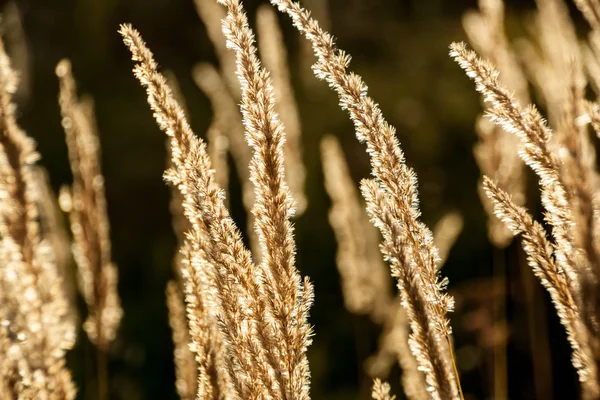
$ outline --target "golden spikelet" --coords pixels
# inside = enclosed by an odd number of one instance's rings
[[[181,271],[183,280],[189,333],[192,340],[189,348],[195,356],[195,365],[197,369],[196,377],[197,381],[195,385],[188,381],[191,366],[188,359],[179,361],[185,362],[185,378],[187,387],[197,387],[197,391],[191,394],[192,398],[213,399],[231,398],[227,373],[220,372],[223,368],[227,368],[227,363],[224,358],[222,337],[217,328],[214,316],[210,310],[212,299],[206,274],[207,266],[204,258],[195,256],[187,244],[181,250],[182,254]],[[182,357],[187,357],[187,353],[182,349]]]
[[[30,399],[37,398],[54,400],[71,399],[75,398],[75,388],[65,364],[65,353],[74,345],[75,331],[61,277],[57,268],[54,252],[49,239],[40,229],[39,220],[41,211],[42,195],[36,176],[35,163],[38,158],[33,141],[17,125],[14,113],[15,109],[12,98],[17,86],[17,79],[0,40],[0,262],[4,268],[0,278],[0,376],[2,395],[8,398]]]
[[[591,296],[582,296],[587,303],[584,309],[591,328],[595,330],[598,309],[596,291],[600,274],[594,218],[596,206],[595,191],[597,176],[593,166],[595,157],[586,132],[582,130],[578,123],[581,113],[582,92],[581,75],[573,61],[569,65],[570,86],[562,98],[564,110],[559,121],[556,145],[551,141],[553,134],[533,105],[522,110],[520,105],[500,83],[497,72],[491,64],[478,58],[474,52],[467,50],[463,44],[452,44],[451,54],[475,81],[477,90],[483,94],[486,101],[491,104],[490,114],[496,123],[517,135],[521,141],[520,156],[539,176],[542,189],[542,202],[547,211],[546,218],[553,228],[552,233],[557,246],[556,253],[557,261],[570,278],[572,294],[577,297],[581,296],[580,289]],[[559,146],[555,152],[553,146]]]
[[[369,315],[376,322],[382,322],[389,312],[388,308],[392,300],[391,288],[389,274],[385,265],[382,261],[377,246],[379,239],[373,244],[368,241],[369,231],[374,229],[368,220],[351,177],[338,140],[332,136],[326,136],[321,142],[321,152],[326,189],[332,202],[332,206],[329,213],[329,220],[338,241],[337,264],[341,279],[345,304],[347,309],[353,313]],[[374,249],[376,258],[369,255]],[[372,235],[378,236],[376,232]]]
[[[341,277],[344,297],[348,309],[352,312],[360,314],[369,314],[374,321],[384,324],[384,331],[380,339],[380,348],[377,354],[367,360],[367,370],[371,376],[388,376],[391,365],[397,360],[402,368],[402,380],[405,394],[410,399],[425,399],[429,398],[423,376],[408,346],[409,330],[408,321],[400,301],[394,301],[391,296],[388,276],[378,251],[379,235],[372,235],[368,233],[375,228],[365,220],[363,207],[360,203],[339,143],[335,137],[327,136],[321,141],[321,150],[326,189],[332,201],[332,207],[330,211],[330,221],[338,242],[338,254],[337,262]],[[448,213],[442,217],[435,227],[435,240],[440,249],[440,265],[442,265],[462,228],[462,217],[456,213]],[[369,237],[374,236],[375,241]]]
[[[202,398],[221,399],[230,398],[230,391],[226,373],[219,373],[217,369],[225,367],[222,339],[217,329],[214,314],[211,313],[210,293],[206,269],[210,268],[203,258],[194,261],[188,236],[194,229],[184,214],[182,194],[175,187],[171,187],[172,195],[170,205],[174,230],[178,240],[178,251],[172,263],[178,280],[169,282],[167,286],[167,302],[174,346],[174,359],[176,371],[176,387],[180,397],[194,399],[198,396]],[[204,271],[198,270],[198,266],[202,267]]]
[[[383,241],[381,248],[384,258],[390,262],[393,276],[397,278],[399,291],[411,328],[410,347],[419,365],[420,369],[426,371],[426,381],[435,398],[455,398],[459,396],[454,382],[455,375],[452,369],[453,357],[448,352],[452,351],[450,341],[450,328],[445,317],[447,312],[453,308],[452,299],[443,295],[441,291],[446,282],[437,282],[438,270],[435,264],[428,270],[422,255],[417,252],[422,250],[426,255],[428,250],[434,249],[430,234],[423,237],[423,246],[415,248],[402,227],[406,220],[402,221],[390,205],[391,200],[375,180],[363,180],[362,191],[368,206],[367,210],[372,220],[382,233]],[[423,247],[427,248],[424,252]]]
[[[257,14],[257,23],[258,45],[261,57],[266,69],[270,70],[276,103],[276,109],[286,129],[285,156],[285,169],[291,192],[296,202],[296,215],[302,215],[307,205],[307,200],[304,193],[305,177],[306,173],[302,158],[301,126],[299,113],[293,90],[287,58],[287,53],[282,34],[277,17],[277,12],[270,6],[265,4],[259,7]]]
[[[513,131],[521,140],[521,156],[539,175],[542,188],[542,201],[547,211],[546,218],[552,226],[552,234],[556,244],[556,261],[570,276],[571,293],[578,305],[587,328],[593,333],[590,337],[591,347],[598,348],[596,336],[600,332],[599,315],[600,305],[598,291],[600,279],[600,248],[598,244],[598,199],[596,193],[598,175],[595,169],[596,159],[594,147],[591,142],[585,124],[592,121],[588,114],[593,114],[593,107],[585,111],[584,95],[586,83],[581,60],[584,60],[593,86],[597,86],[599,68],[595,54],[597,47],[597,32],[590,33],[590,46],[580,46],[567,6],[560,0],[537,1],[538,11],[531,31],[539,43],[522,46],[527,69],[533,81],[542,93],[555,134],[551,133],[537,111],[531,105],[523,112],[515,101],[515,97],[508,98],[506,89],[498,86],[497,72],[492,65],[471,67],[462,65],[478,83],[478,89],[492,105],[491,115],[499,125],[506,124],[502,117],[517,121],[519,112],[525,124],[512,124]],[[593,27],[595,23],[593,14],[598,5],[595,1],[580,1],[578,5]],[[510,76],[505,75],[495,54],[484,53],[496,65],[506,82],[511,87]],[[518,93],[516,99],[525,104],[529,101],[519,98]],[[477,61],[472,59],[465,64],[474,65]],[[508,182],[501,181],[498,186],[505,187]],[[505,111],[513,106],[516,113]],[[530,133],[518,132],[529,127]],[[498,117],[500,112],[504,107],[505,115]]]
[[[224,368],[221,338],[215,325],[214,316],[210,312],[210,306],[207,302],[208,290],[207,277],[193,267],[192,256],[186,237],[192,230],[192,226],[184,214],[183,205],[183,196],[176,187],[171,186],[171,200],[170,204],[173,228],[177,237],[178,249],[173,264],[177,280],[169,282],[167,286],[167,302],[174,346],[174,358],[176,374],[176,388],[181,398],[195,399],[197,395],[201,398],[227,399],[229,392],[226,374],[217,372],[217,368]],[[169,158],[169,167],[173,164]]]
[[[446,315],[453,307],[453,299],[443,292],[446,281],[439,281],[437,265],[437,251],[433,245],[430,230],[420,222],[414,172],[407,167],[393,128],[385,121],[379,108],[367,94],[366,86],[360,77],[347,71],[349,56],[334,47],[332,37],[321,29],[316,21],[296,2],[289,0],[271,0],[273,4],[291,17],[296,28],[310,40],[318,60],[313,69],[317,77],[327,81],[339,95],[341,108],[347,109],[355,126],[358,139],[366,144],[371,159],[372,173],[377,180],[363,182],[363,195],[367,201],[370,218],[383,233],[384,239],[382,250],[386,259],[390,262],[393,275],[398,278],[398,284],[412,329],[411,348],[421,368],[425,373],[432,397],[448,399],[462,396],[453,359],[450,337],[451,331]]]
[[[561,178],[569,195],[569,202],[574,224],[572,228],[571,239],[572,244],[579,253],[579,262],[588,268],[581,268],[580,279],[584,308],[589,327],[594,331],[595,335],[600,334],[600,327],[598,321],[600,313],[600,299],[598,293],[600,278],[600,251],[599,242],[600,234],[596,223],[599,219],[598,206],[600,200],[595,192],[598,185],[598,174],[595,169],[596,163],[595,149],[592,143],[586,126],[581,126],[579,118],[583,114],[585,81],[583,77],[583,72],[577,61],[573,60],[570,66],[570,73],[567,78],[569,91],[565,99],[564,111],[556,131],[555,140],[556,152],[561,168]]]
[[[597,398],[600,394],[600,388],[598,387],[596,366],[589,343],[588,332],[576,302],[571,293],[569,281],[569,277],[552,256],[552,246],[548,241],[543,227],[532,219],[525,209],[513,203],[508,194],[500,189],[489,178],[484,177],[484,188],[487,194],[494,203],[497,217],[504,221],[514,234],[521,234],[523,239],[523,247],[528,257],[528,261],[534,272],[548,291],[551,297],[561,322],[565,328],[573,351],[572,360],[583,386],[583,398]]]
[[[71,66],[69,60],[63,60],[56,66],[56,73],[59,79],[60,87],[59,100],[73,178],[72,189],[61,192],[61,205],[64,211],[69,213],[74,241],[73,250],[79,273],[79,284],[88,307],[88,317],[84,324],[84,329],[92,341],[97,345],[101,352],[105,352],[115,337],[122,315],[122,311],[117,291],[117,270],[111,259],[111,251],[104,185],[104,181],[100,168],[98,136],[88,107],[78,99],[74,80],[71,71]]]
[[[402,370],[402,383],[405,395],[408,399],[415,400],[427,399],[429,396],[423,375],[418,369],[418,365],[408,346],[409,332],[409,322],[401,302],[401,298],[397,298],[386,307],[388,314],[384,322],[383,331],[379,340],[379,348],[376,354],[367,359],[367,370],[371,376],[387,377],[394,362],[398,361]],[[434,241],[439,250],[440,256],[440,269],[444,264],[450,251],[462,229],[463,223],[462,216],[455,212],[449,212],[443,216],[434,227]]]

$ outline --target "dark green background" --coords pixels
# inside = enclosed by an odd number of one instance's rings
[[[119,288],[125,315],[110,357],[110,399],[175,399],[172,347],[164,297],[165,282],[171,277],[175,242],[169,215],[169,190],[161,179],[166,160],[164,135],[159,131],[146,104],[144,91],[131,74],[132,63],[117,33],[119,23],[131,22],[142,34],[162,68],[173,70],[181,84],[195,132],[202,137],[211,119],[211,105],[191,80],[191,66],[200,61],[216,62],[213,48],[190,0],[18,0],[30,49],[30,97],[19,101],[19,122],[38,142],[43,164],[49,170],[54,188],[71,181],[57,101],[57,83],[53,69],[60,58],[69,57],[82,92],[91,94],[96,102],[114,257],[120,273]],[[485,235],[485,216],[476,191],[479,172],[471,153],[476,137],[472,127],[481,107],[472,84],[447,55],[449,42],[465,39],[459,20],[465,11],[476,6],[475,0],[329,0],[332,29],[340,47],[353,54],[352,68],[362,75],[390,123],[396,127],[408,162],[418,173],[423,218],[431,227],[446,210],[458,209],[465,217],[465,228],[442,273],[450,277],[450,290],[458,300],[489,287],[494,252]],[[298,44],[301,39],[286,17],[281,15],[303,127],[304,160],[308,170],[308,211],[296,221],[299,269],[313,280],[317,292],[310,322],[314,325],[315,337],[309,352],[312,374],[312,396],[316,399],[368,398],[370,382],[360,366],[375,349],[379,328],[364,318],[352,315],[344,309],[335,261],[336,242],[327,220],[328,199],[323,189],[318,140],[329,131],[340,137],[356,182],[370,173],[366,153],[354,136],[352,124],[337,104],[337,97],[315,78],[308,86],[300,78],[308,68],[299,59]],[[511,399],[534,399],[530,341],[531,328],[525,309],[521,268],[531,275],[520,259],[518,246],[513,244],[506,252],[495,252],[509,261],[509,388]],[[474,317],[489,319],[490,303],[471,301],[463,304],[451,317],[464,390],[469,398],[491,398],[491,354],[485,333],[469,330]],[[575,398],[577,380],[569,361],[570,350],[545,293],[537,286],[536,314],[548,312],[548,330],[551,344],[553,377],[544,387],[558,398]],[[81,331],[78,343],[67,359],[79,388],[79,398],[95,399],[93,349]],[[508,11],[510,34],[522,34],[521,18],[534,9],[533,1],[510,1]],[[231,205],[239,226],[246,226],[236,181],[233,176]],[[244,1],[252,22],[259,1]],[[396,393],[400,393],[398,370],[389,378]],[[530,189],[534,209],[538,209],[534,182]],[[572,10],[576,21],[585,29],[578,12]]]

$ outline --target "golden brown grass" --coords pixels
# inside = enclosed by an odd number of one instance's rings
[[[369,222],[351,177],[340,144],[334,136],[325,136],[321,143],[321,149],[325,186],[332,202],[329,219],[338,243],[337,260],[346,308],[353,313],[369,315],[373,321],[383,325],[379,351],[367,360],[367,371],[373,377],[387,377],[393,364],[399,363],[402,370],[402,382],[405,395],[410,399],[425,399],[429,397],[423,375],[418,369],[418,365],[408,346],[409,324],[400,298],[394,299],[391,294],[389,276],[379,254],[379,245],[380,237]],[[434,229],[434,239],[439,252],[439,267],[443,265],[451,248],[462,229],[462,217],[453,212],[443,216]]]
[[[573,351],[573,364],[578,371],[585,398],[597,398],[599,394],[596,366],[592,350],[595,346],[596,292],[597,280],[595,271],[598,267],[594,234],[594,202],[589,184],[596,179],[584,133],[576,122],[583,95],[575,79],[572,88],[562,100],[567,104],[559,125],[558,144],[561,151],[553,151],[552,133],[534,105],[522,109],[515,97],[499,82],[498,73],[491,64],[478,58],[474,52],[467,50],[464,44],[452,44],[451,54],[476,83],[476,87],[490,106],[489,112],[495,122],[521,139],[520,156],[539,175],[542,192],[542,203],[547,210],[546,219],[551,226],[554,243],[552,251],[545,238],[545,232],[540,225],[534,223],[529,215],[517,205],[489,179],[484,181],[484,187],[488,195],[494,201],[496,214],[515,234],[523,232],[523,245],[534,271],[551,294],[558,313],[567,331]]]
[[[0,40],[0,190],[2,194],[2,206],[0,210],[0,255],[3,271],[0,275],[0,318],[2,322],[0,330],[0,386],[3,396],[14,398],[74,399],[75,388],[65,364],[65,354],[73,346],[75,339],[75,327],[69,313],[70,309],[48,235],[40,229],[39,221],[48,218],[42,206],[42,190],[37,180],[35,163],[38,158],[33,141],[17,125],[15,117],[15,105],[11,102],[18,82],[15,72],[11,68],[9,59]]]
[[[308,397],[308,366],[305,353],[311,331],[306,322],[308,309],[312,300],[312,290],[308,281],[302,282],[294,266],[295,248],[290,220],[293,210],[293,204],[285,181],[283,167],[284,129],[274,111],[270,79],[256,59],[253,38],[240,3],[229,0],[226,4],[228,12],[223,28],[229,44],[235,51],[242,98],[242,110],[247,140],[254,152],[250,167],[250,175],[255,187],[255,228],[261,244],[262,262],[255,266],[243,245],[238,231],[224,206],[203,142],[194,136],[163,78],[156,70],[156,64],[138,34],[126,25],[121,31],[137,65],[135,69],[136,76],[147,89],[149,102],[161,127],[171,139],[173,167],[166,177],[179,188],[184,198],[184,211],[192,226],[186,248],[187,272],[184,276],[190,331],[199,368],[199,395],[219,398],[224,391],[243,398],[259,398],[263,396],[300,399]],[[211,354],[223,354],[216,343],[221,340],[225,351],[222,369]],[[225,379],[214,376],[226,373]]]
[[[338,94],[341,107],[349,112],[350,118],[355,125],[357,138],[366,144],[371,159],[372,173],[375,179],[363,181],[362,190],[370,217],[383,234],[382,253],[391,264],[392,274],[398,281],[398,286],[411,326],[411,349],[425,375],[433,398],[457,398],[462,396],[453,357],[447,313],[453,309],[453,299],[443,292],[446,282],[438,278],[437,253],[429,229],[420,222],[414,172],[406,165],[393,127],[385,121],[378,106],[367,94],[366,86],[358,75],[347,71],[349,56],[334,47],[332,37],[321,29],[318,23],[296,2],[285,0],[272,0],[273,4],[290,16],[297,29],[310,40],[318,60],[313,67],[316,76],[327,81]]]
[[[191,131],[175,81],[161,74],[151,52],[135,29],[123,24],[120,31],[135,63],[134,74],[146,91],[148,103],[168,141],[169,166],[163,178],[173,186],[172,211],[179,252],[175,259],[175,279],[167,283],[166,296],[173,342],[177,393],[183,399],[310,399],[310,373],[307,354],[313,332],[307,318],[313,299],[313,285],[297,271],[293,217],[307,207],[299,112],[295,100],[283,37],[273,7],[260,6],[257,17],[259,50],[240,0],[196,0],[197,9],[215,46],[220,68],[200,63],[192,74],[212,104],[214,118],[207,133],[208,145]],[[469,13],[463,21],[469,37],[487,62],[461,44],[451,45],[451,55],[474,81],[488,111],[477,123],[479,141],[474,152],[482,173],[481,190],[489,216],[488,233],[491,243],[504,248],[519,234],[530,267],[548,292],[566,333],[585,400],[600,398],[597,367],[600,356],[600,224],[596,157],[587,124],[600,136],[600,105],[586,99],[587,76],[599,88],[600,4],[594,0],[574,1],[592,28],[588,44],[581,46],[565,5],[557,0],[540,0],[531,31],[538,42],[523,42],[515,53],[504,32],[504,6],[501,0],[480,0],[478,13]],[[440,219],[433,234],[421,220],[415,172],[408,166],[393,127],[386,120],[360,76],[349,70],[350,56],[335,46],[333,37],[295,0],[270,0],[306,38],[317,58],[313,72],[336,92],[370,158],[371,178],[361,181],[362,204],[338,140],[328,135],[320,142],[325,185],[332,204],[328,218],[338,241],[337,263],[346,308],[383,326],[379,351],[367,361],[368,372],[375,377],[371,396],[377,400],[393,400],[389,384],[382,382],[394,362],[401,364],[404,393],[410,399],[463,399],[448,315],[455,302],[446,292],[447,281],[439,272],[462,228],[462,217],[453,211]],[[65,353],[73,347],[77,320],[66,283],[65,236],[54,208],[54,197],[38,166],[34,142],[17,126],[13,101],[17,80],[0,42],[0,264],[0,392],[19,399],[74,399],[75,388],[65,362]],[[91,102],[79,98],[69,62],[63,59],[56,68],[60,86],[59,101],[73,179],[72,187],[61,192],[61,205],[69,214],[80,287],[89,312],[82,328],[98,348],[98,397],[108,399],[107,350],[115,339],[122,315],[117,290],[117,270],[111,260],[109,229],[97,133]],[[227,208],[228,165],[226,153],[230,151],[243,186],[243,202],[249,215],[250,251]],[[525,208],[524,162],[538,175],[547,228],[533,219]],[[527,77],[537,86],[549,116],[549,124],[530,100]],[[496,373],[495,397],[507,397],[505,376]],[[399,292],[392,293],[387,262]],[[518,55],[526,65],[524,74],[519,65]]]

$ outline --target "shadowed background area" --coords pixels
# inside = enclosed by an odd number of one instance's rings
[[[204,137],[212,117],[211,104],[194,83],[191,72],[197,62],[217,63],[215,52],[191,0],[58,0],[50,2],[23,0],[1,6],[18,9],[28,51],[10,41],[17,29],[5,19],[3,26],[9,52],[22,75],[23,87],[17,97],[19,123],[36,141],[55,190],[71,180],[58,103],[58,84],[54,71],[60,58],[70,57],[80,92],[93,96],[100,135],[113,254],[120,273],[118,288],[125,314],[115,342],[109,353],[110,399],[177,399],[174,383],[173,350],[165,300],[165,284],[173,275],[172,262],[177,247],[169,210],[170,190],[161,179],[167,160],[165,138],[154,122],[142,89],[131,74],[132,63],[117,31],[120,23],[129,22],[140,31],[163,71],[168,70],[175,74],[186,102],[190,122],[196,134]],[[457,210],[464,217],[464,228],[442,271],[450,279],[449,290],[457,299],[457,311],[450,316],[454,332],[456,355],[466,399],[491,398],[493,383],[493,347],[506,339],[509,398],[531,400],[543,392],[560,400],[576,392],[577,379],[569,360],[570,348],[547,295],[527,267],[517,242],[502,251],[494,251],[486,236],[486,217],[476,190],[480,172],[473,157],[474,122],[482,107],[470,81],[448,56],[449,42],[466,39],[460,22],[465,11],[478,7],[475,0],[328,0],[327,21],[340,46],[353,56],[352,69],[362,75],[390,123],[395,126],[408,163],[418,175],[423,220],[431,227],[449,210]],[[307,210],[295,221],[299,271],[315,284],[315,301],[310,320],[316,334],[308,352],[312,375],[313,399],[368,399],[372,381],[362,366],[375,350],[381,328],[367,318],[354,315],[345,309],[335,257],[337,245],[326,214],[331,203],[324,189],[319,149],[320,139],[329,132],[339,138],[356,184],[371,171],[364,146],[356,140],[351,122],[338,106],[337,97],[310,73],[311,60],[300,52],[301,39],[286,16],[280,15],[302,127],[303,158],[307,169]],[[95,399],[94,349],[81,329],[75,349],[68,354],[68,364],[79,390],[78,399]],[[494,328],[493,303],[499,287],[492,277],[493,258],[506,260],[507,335]],[[534,8],[533,1],[507,1],[507,29],[511,37],[525,34],[522,21]],[[230,209],[239,227],[246,227],[239,183],[231,158]],[[259,0],[243,1],[253,25]],[[398,367],[388,379],[395,393],[401,393]],[[530,199],[539,198],[535,179],[530,179]],[[573,19],[583,27],[582,17],[572,8]],[[541,212],[536,200],[530,200],[530,210]],[[534,302],[525,303],[531,289]],[[81,314],[85,315],[85,304],[80,300]]]

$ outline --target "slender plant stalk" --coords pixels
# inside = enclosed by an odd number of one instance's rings
[[[442,290],[446,283],[438,279],[437,250],[433,245],[430,230],[420,222],[414,172],[407,167],[394,130],[385,120],[378,106],[367,94],[367,87],[359,76],[347,71],[350,56],[334,47],[332,37],[321,29],[318,23],[296,2],[289,0],[270,0],[279,10],[290,15],[294,25],[311,43],[318,60],[313,69],[317,77],[327,81],[339,95],[341,108],[348,110],[356,129],[357,138],[366,144],[371,159],[372,173],[376,180],[363,184],[363,195],[366,199],[371,219],[382,232],[384,237],[383,255],[391,262],[392,273],[398,278],[398,285],[406,305],[412,329],[411,348],[427,378],[432,398],[460,398],[460,392],[457,371],[451,367],[450,352],[447,347],[451,331],[446,315],[452,308],[453,300]]]
[[[531,271],[526,262],[519,262],[520,273],[525,295],[526,301],[528,305],[527,314],[531,353],[534,371],[535,371],[534,380],[535,393],[537,398],[552,400],[553,396],[552,389],[552,367],[551,350],[547,331],[544,327],[548,326],[544,300],[541,296],[540,289],[536,281],[536,277]],[[523,253],[519,253],[519,258],[523,259]]]

